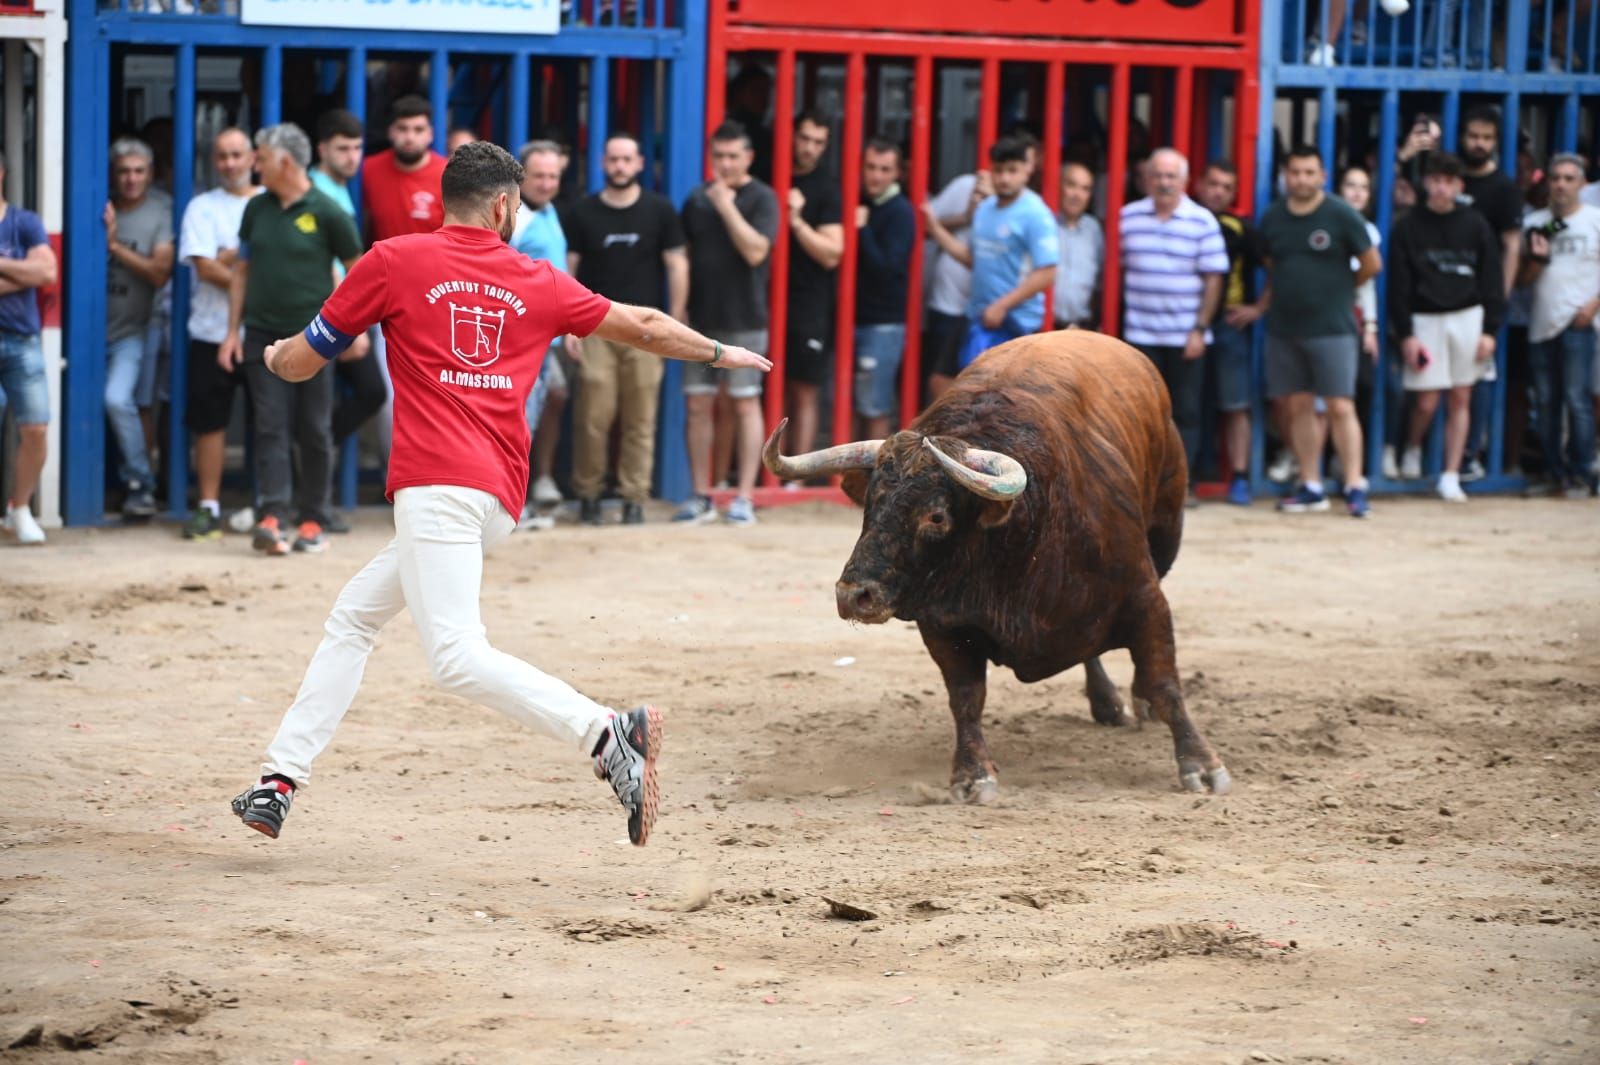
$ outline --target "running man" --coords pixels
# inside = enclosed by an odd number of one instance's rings
[[[645,845],[657,812],[656,760],[662,737],[661,715],[652,706],[614,713],[532,666],[490,646],[479,615],[483,549],[510,534],[522,507],[528,471],[529,434],[523,410],[551,341],[562,334],[587,335],[719,369],[771,370],[771,362],[746,349],[718,344],[654,309],[614,303],[589,291],[547,262],[530,260],[507,245],[515,220],[523,167],[500,147],[482,141],[458,148],[443,173],[444,227],[379,242],[360,260],[303,333],[272,344],[264,353],[268,370],[289,382],[309,380],[372,325],[381,324],[388,338],[393,385],[394,431],[388,482],[397,535],[340,593],[294,702],[269,747],[260,779],[232,801],[233,810],[248,826],[276,839],[293,800],[353,700],[377,634],[403,607],[410,610],[437,683],[585,752],[627,810],[630,841]]]

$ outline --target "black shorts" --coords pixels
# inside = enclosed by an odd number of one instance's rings
[[[785,376],[786,380],[818,387],[825,385],[829,379],[834,359],[834,352],[831,333],[818,335],[814,330],[790,330],[787,334]]]
[[[220,345],[192,339],[189,345],[188,382],[188,398],[185,413],[185,425],[192,433],[205,434],[225,430],[231,420],[234,391],[246,385],[243,373],[224,371],[216,361]]]
[[[923,344],[923,374],[955,377],[960,371],[960,351],[966,340],[970,324],[969,319],[963,315],[950,315],[930,309],[927,314],[927,321]]]

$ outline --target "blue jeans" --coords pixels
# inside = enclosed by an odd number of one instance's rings
[[[1568,328],[1556,337],[1531,345],[1530,362],[1535,389],[1539,436],[1552,482],[1590,484],[1588,467],[1595,454],[1596,432],[1590,382],[1591,364],[1596,341],[1593,329]],[[1563,449],[1563,411],[1569,424],[1567,448]]]
[[[15,421],[20,425],[47,424],[50,420],[49,397],[41,343],[38,335],[0,332],[0,411],[10,404]]]
[[[136,395],[146,357],[147,341],[145,331],[108,343],[104,402],[107,418],[121,456],[120,477],[125,485],[136,480],[147,487],[152,486],[153,479],[145,446],[145,441]]]
[[[969,320],[967,336],[958,356],[959,367],[964,369],[989,349],[1022,335],[1012,330],[1009,318],[998,330],[990,330],[983,326],[980,319],[974,318]]]
[[[905,325],[901,323],[857,326],[854,331],[856,365],[854,399],[855,411],[864,418],[881,418],[891,415],[895,403],[897,378],[904,351]]]

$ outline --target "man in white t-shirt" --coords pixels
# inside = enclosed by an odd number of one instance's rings
[[[1570,152],[1553,156],[1546,170],[1551,207],[1531,213],[1524,222],[1528,245],[1519,280],[1532,287],[1533,296],[1529,331],[1531,368],[1535,384],[1539,432],[1553,491],[1564,491],[1568,499],[1588,498],[1596,489],[1594,466],[1596,443],[1595,378],[1596,320],[1600,307],[1600,208],[1580,202],[1586,176],[1582,158]],[[1563,447],[1563,409],[1570,431]]]
[[[927,253],[932,256],[929,268],[927,332],[924,346],[930,398],[937,398],[949,385],[959,371],[958,357],[968,329],[966,311],[971,285],[971,270],[955,257],[942,251],[930,236]],[[975,173],[960,175],[949,182],[930,203],[942,223],[958,241],[969,240],[972,217],[977,205],[994,193],[989,170],[980,170]]]
[[[219,186],[192,198],[184,211],[180,229],[179,257],[192,268],[194,281],[188,323],[189,345],[188,392],[184,423],[195,436],[195,458],[199,503],[182,530],[185,540],[216,539],[221,533],[219,494],[224,460],[224,436],[231,417],[235,389],[244,383],[242,374],[220,368],[217,349],[226,336],[229,316],[229,287],[237,261],[240,223],[247,202],[262,190],[251,182],[255,155],[249,136],[238,128],[226,128],[215,137],[212,156]]]

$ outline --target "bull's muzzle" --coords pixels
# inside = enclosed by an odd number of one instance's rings
[[[894,610],[882,585],[875,581],[851,581],[842,579],[836,583],[836,596],[838,613],[843,620],[876,624],[888,621],[893,615]]]

